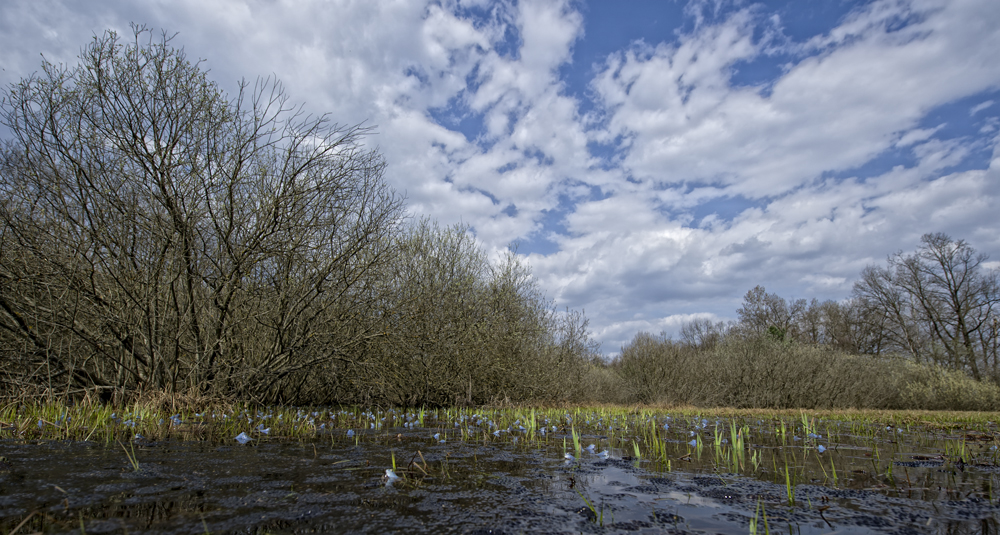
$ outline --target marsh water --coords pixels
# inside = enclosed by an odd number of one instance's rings
[[[304,439],[249,433],[249,442],[133,439],[127,443],[0,438],[0,532],[171,533],[742,533],[998,533],[1000,515],[995,429],[903,429],[879,424],[790,422],[662,417],[645,423],[548,421],[502,428],[487,419],[461,422],[428,420],[364,430],[326,429]]]

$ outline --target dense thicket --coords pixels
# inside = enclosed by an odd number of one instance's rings
[[[44,63],[42,72],[8,88],[0,119],[9,131],[0,154],[0,383],[6,396],[87,394],[125,398],[152,392],[296,403],[345,402],[412,404],[481,403],[495,399],[566,396],[561,379],[578,373],[591,356],[578,316],[554,313],[515,256],[491,263],[463,228],[440,228],[427,221],[405,227],[402,199],[386,185],[382,155],[361,145],[366,128],[340,126],[290,105],[278,82],[242,83],[235,97],[229,98],[164,35],[159,41],[145,28],[135,28],[134,40],[124,42],[110,31],[85,47],[75,68]]]
[[[899,355],[854,355],[831,347],[779,341],[767,336],[747,337],[730,334],[714,347],[707,348],[641,332],[625,347],[613,366],[623,384],[618,402],[756,408],[845,408],[953,410],[1000,410],[1000,388],[995,383],[978,381],[963,373],[932,364],[920,364]]]
[[[847,302],[787,301],[758,287],[747,293],[736,323],[697,321],[683,326],[681,341],[641,333],[610,363],[599,358],[582,312],[554,310],[515,253],[491,260],[464,226],[443,227],[429,220],[406,221],[403,200],[385,183],[382,155],[363,146],[365,127],[338,125],[290,105],[278,82],[242,83],[235,97],[228,97],[164,35],[157,41],[147,29],[137,28],[129,43],[110,32],[92,40],[75,68],[44,63],[42,72],[11,86],[3,98],[0,121],[9,131],[0,149],[0,397],[95,395],[118,400],[153,394],[296,404],[474,405],[507,401],[633,402],[758,407],[828,407],[1000,409],[997,308],[1000,304],[998,276],[969,245],[940,234],[926,235],[918,252],[889,256],[887,267],[867,267]]]
[[[362,361],[331,363],[334,372],[320,375],[315,386],[321,400],[364,404],[374,401],[396,405],[478,405],[503,401],[587,399],[580,388],[579,378],[597,368],[596,345],[589,341],[586,320],[580,312],[557,312],[544,298],[526,266],[512,253],[492,263],[465,226],[442,227],[425,218],[403,229],[393,240],[394,259],[382,266],[378,277],[385,291],[378,318],[383,332],[370,340]]]
[[[626,401],[779,408],[892,408],[1000,410],[1000,376],[997,350],[1000,339],[997,314],[1000,303],[999,272],[982,267],[987,258],[962,240],[955,241],[943,234],[925,234],[917,251],[911,254],[896,253],[888,258],[888,267],[868,266],[862,273],[851,298],[841,302],[798,299],[790,302],[758,286],[748,292],[737,312],[738,320],[729,324],[700,320],[683,325],[680,341],[641,333],[625,346],[614,367],[625,384]]]

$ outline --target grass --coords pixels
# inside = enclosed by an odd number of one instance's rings
[[[759,531],[759,525],[758,518],[763,517],[764,531],[765,535],[770,535],[767,519],[766,510],[761,500],[759,498],[757,504],[754,516],[750,520],[749,531],[751,535],[758,535]]]
[[[243,432],[253,440],[247,447],[270,441],[298,441],[314,455],[316,444],[335,446],[371,445],[386,455],[366,469],[381,474],[390,469],[401,478],[394,483],[401,488],[414,489],[429,481],[450,479],[448,459],[425,461],[421,439],[440,449],[455,444],[484,444],[528,452],[547,452],[557,459],[559,449],[576,454],[568,470],[597,458],[592,453],[606,448],[614,458],[627,459],[649,471],[711,473],[727,479],[734,475],[753,477],[785,487],[769,501],[760,501],[751,521],[751,533],[770,533],[765,509],[811,507],[806,494],[796,492],[798,483],[809,482],[844,488],[882,489],[886,492],[921,491],[929,482],[915,478],[896,462],[927,459],[943,465],[935,485],[966,465],[1000,466],[1000,413],[907,411],[820,411],[638,406],[575,406],[569,405],[423,409],[394,409],[271,407],[248,404],[166,409],[154,404],[111,406],[94,403],[9,403],[0,407],[0,439],[29,442],[40,440],[90,440],[124,452],[131,470],[140,470],[139,457],[148,441],[200,441],[236,445],[235,437]],[[576,488],[596,524],[604,523],[599,497]]]
[[[126,455],[134,471],[139,471],[140,468],[138,460],[135,452],[134,445],[131,441],[129,444],[129,448],[126,450],[125,445],[119,442],[119,444],[122,448]]]
[[[794,487],[791,480],[790,471],[786,458],[786,462],[784,470],[786,493],[789,507],[795,507],[795,494]]]
[[[685,424],[698,430],[699,439],[710,421],[714,426],[713,443],[716,448],[744,443],[752,421],[772,421],[781,442],[787,444],[794,433],[806,436],[817,433],[820,424],[849,423],[853,433],[876,437],[878,425],[899,429],[920,428],[937,431],[991,432],[1000,418],[1000,413],[990,412],[879,411],[833,410],[805,411],[718,408],[714,409],[624,406],[429,409],[416,412],[394,409],[383,410],[265,407],[248,404],[204,409],[199,412],[188,409],[167,411],[138,403],[119,407],[90,403],[69,405],[58,403],[10,403],[0,408],[0,436],[76,440],[95,440],[108,442],[138,435],[146,439],[222,440],[242,432],[257,438],[307,438],[337,430],[353,429],[371,433],[399,427],[416,429],[443,423],[469,437],[480,431],[492,431],[495,438],[522,428],[526,439],[544,440],[554,432],[569,432],[578,450],[583,432],[600,431],[605,435],[639,437],[644,442],[662,440]],[[728,438],[718,425],[727,420]],[[663,429],[663,422],[674,422],[672,429]]]
[[[599,512],[593,502],[578,489],[577,488],[577,493],[581,498],[591,513],[591,520],[596,524],[600,526],[604,525],[603,515],[604,511],[603,504]]]
[[[904,460],[900,441],[908,441],[908,453],[916,448],[959,468],[962,464],[1000,465],[1000,413],[905,411],[820,411],[630,406],[546,406],[458,408],[405,410],[393,409],[268,407],[246,404],[167,410],[152,404],[113,406],[90,403],[8,403],[0,408],[0,439],[35,440],[86,440],[121,446],[133,471],[140,469],[137,454],[147,441],[188,440],[235,444],[235,437],[243,432],[256,443],[271,441],[327,442],[331,445],[383,444],[391,449],[400,431],[436,442],[497,444],[517,449],[557,448],[561,440],[564,454],[570,446],[578,461],[589,456],[585,443],[609,450],[613,457],[627,457],[653,471],[691,470],[756,477],[786,486],[786,503],[795,506],[795,482],[817,478],[831,485],[898,485],[905,474],[893,474],[894,462]],[[411,463],[400,472],[428,468]],[[859,483],[857,471],[864,471],[869,479]],[[391,454],[393,471],[397,471],[394,449]],[[838,449],[837,444],[854,444],[852,448]]]

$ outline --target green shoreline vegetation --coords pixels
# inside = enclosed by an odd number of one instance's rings
[[[562,451],[568,465],[588,457],[605,458],[609,455],[638,463],[652,471],[694,470],[721,475],[752,476],[786,486],[788,506],[796,506],[795,486],[806,481],[836,487],[861,485],[913,488],[907,466],[918,458],[948,464],[949,470],[964,470],[964,466],[1000,466],[1000,412],[832,410],[811,411],[680,407],[573,406],[433,409],[289,408],[236,405],[174,411],[139,403],[117,408],[94,401],[69,405],[61,403],[9,403],[0,410],[0,438],[29,442],[47,440],[88,440],[121,450],[123,467],[142,468],[144,445],[179,440],[248,447],[275,441],[340,447],[363,446],[392,454],[392,472],[406,483],[407,477],[420,475],[413,463],[396,466],[396,449],[413,450],[414,459],[420,455],[418,442],[503,446],[518,451]]]
[[[990,434],[997,433],[1000,412],[929,410],[842,410],[756,409],[599,405],[569,405],[415,409],[312,408],[270,407],[246,404],[202,404],[200,408],[165,408],[155,403],[138,402],[119,406],[98,402],[85,401],[71,404],[56,402],[9,402],[0,409],[0,437],[27,440],[87,440],[112,444],[121,441],[193,440],[228,443],[241,432],[257,440],[323,440],[359,437],[366,433],[393,438],[392,431],[406,428],[445,431],[463,440],[510,441],[501,437],[519,431],[528,440],[545,440],[546,434],[591,435],[615,436],[615,430],[624,433],[614,448],[631,449],[631,432],[648,440],[662,438],[657,431],[650,435],[643,426],[653,426],[662,421],[686,421],[696,428],[703,419],[736,423],[753,420],[775,426],[787,423],[787,432],[808,436],[820,426],[839,424],[942,431],[966,430]],[[737,431],[724,430],[735,445]]]

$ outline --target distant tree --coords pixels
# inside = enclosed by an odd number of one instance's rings
[[[901,252],[889,256],[887,267],[867,266],[853,289],[855,297],[865,311],[865,318],[882,329],[886,341],[893,349],[907,353],[920,362],[929,361],[966,371],[978,380],[987,376],[1000,381],[1000,365],[997,358],[997,317],[1000,306],[1000,274],[983,266],[988,257],[979,253],[963,240],[953,240],[943,233],[925,234],[916,252],[905,255]]]
[[[681,340],[687,345],[701,349],[713,349],[725,336],[728,330],[727,325],[723,322],[713,322],[708,319],[695,319],[691,321],[684,323],[681,328]]]
[[[796,330],[798,334],[798,340],[805,343],[816,344],[824,344],[828,342],[828,334],[824,318],[822,305],[817,298],[813,298],[797,319],[797,325]]]
[[[802,299],[796,300],[789,304],[786,300],[775,294],[767,293],[763,286],[758,285],[745,295],[743,304],[737,311],[739,329],[745,333],[758,336],[767,336],[779,340],[795,336],[795,328],[799,318],[806,309],[806,301]]]
[[[821,343],[848,353],[880,355],[883,351],[884,339],[882,324],[879,320],[880,316],[871,314],[869,310],[857,299],[852,298],[841,302],[829,300],[818,304],[818,314],[822,332]]]

